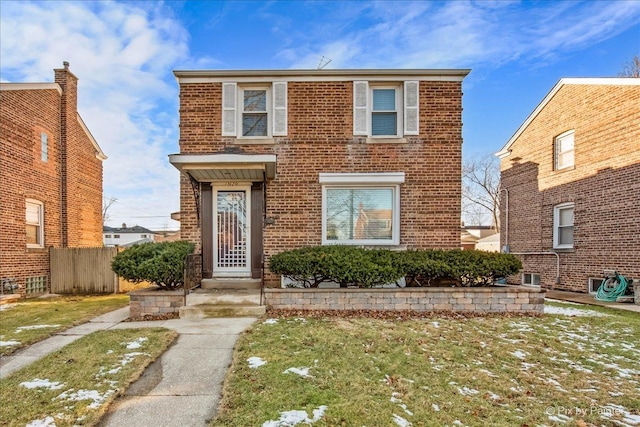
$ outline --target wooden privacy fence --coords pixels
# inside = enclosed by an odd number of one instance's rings
[[[118,293],[118,278],[111,268],[112,260],[119,250],[114,247],[98,247],[96,248],[50,248],[51,293],[68,294],[87,294]]]

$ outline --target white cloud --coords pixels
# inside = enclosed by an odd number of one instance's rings
[[[626,1],[612,2],[549,2],[535,3],[467,1],[453,1],[448,3],[401,2],[357,3],[362,8],[349,26],[339,19],[333,24],[327,23],[321,27],[309,29],[310,33],[299,47],[286,46],[280,57],[292,60],[294,68],[315,68],[321,54],[332,59],[331,68],[399,68],[498,67],[515,59],[527,62],[533,62],[577,50],[610,38],[637,24],[640,18],[640,2]],[[342,14],[342,10],[335,10],[332,16]],[[327,22],[333,22],[330,16]]]
[[[72,71],[79,77],[78,108],[93,135],[109,158],[104,163],[104,193],[135,209],[115,205],[110,212],[114,218],[113,225],[121,222],[136,223],[149,227],[178,226],[168,218],[170,212],[178,210],[179,190],[178,173],[168,163],[167,154],[178,151],[177,117],[165,112],[177,110],[177,86],[171,72],[175,63],[188,61],[188,34],[184,28],[162,4],[149,3],[79,2],[7,2],[3,4],[0,25],[0,49],[2,80],[7,81],[53,81],[53,68],[61,68],[63,60],[70,62]],[[129,218],[134,212],[140,212],[139,216],[164,216],[164,218]]]

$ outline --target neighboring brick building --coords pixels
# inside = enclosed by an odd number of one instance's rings
[[[63,69],[55,69],[55,83],[0,83],[0,279],[16,279],[23,294],[42,293],[49,288],[49,247],[102,246],[102,162],[106,157],[88,130],[77,111],[77,77],[69,71],[66,61]]]
[[[382,246],[392,248],[460,248],[462,114],[462,80],[470,70],[273,70],[269,71],[175,71],[180,87],[180,153],[170,156],[171,163],[181,172],[181,237],[197,243],[203,255],[203,277],[232,276],[262,277],[267,286],[278,286],[281,280],[268,272],[268,257],[284,250],[305,246],[337,243]],[[366,227],[362,219],[368,216]]]
[[[510,281],[539,284],[544,287],[582,292],[595,292],[605,270],[615,270],[627,277],[640,280],[640,78],[572,78],[560,80],[552,89],[497,155],[501,158],[502,188],[506,190],[501,207],[501,245],[508,245],[510,252],[548,252],[543,255],[522,255],[524,269],[521,277],[511,277]],[[557,277],[557,262],[559,266],[559,281]]]

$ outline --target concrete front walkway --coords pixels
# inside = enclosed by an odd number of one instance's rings
[[[629,303],[605,302],[594,299],[595,295],[591,294],[554,290],[548,290],[545,294],[545,298],[571,302],[601,306],[635,312],[640,313],[640,305]]]
[[[203,426],[215,415],[222,392],[222,385],[228,368],[232,361],[233,349],[239,335],[254,322],[256,318],[217,318],[194,320],[177,319],[162,321],[119,323],[114,329],[149,327],[163,327],[177,331],[179,336],[174,344],[155,362],[146,369],[142,377],[127,390],[125,396],[115,401],[97,426],[112,427]]]

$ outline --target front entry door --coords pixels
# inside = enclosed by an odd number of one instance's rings
[[[251,250],[250,244],[251,230],[250,206],[251,200],[249,186],[232,186],[226,187],[214,188],[214,195],[213,200],[214,204],[213,257],[214,255],[213,270],[213,276],[233,276],[242,277],[251,275],[251,262],[250,258]]]

